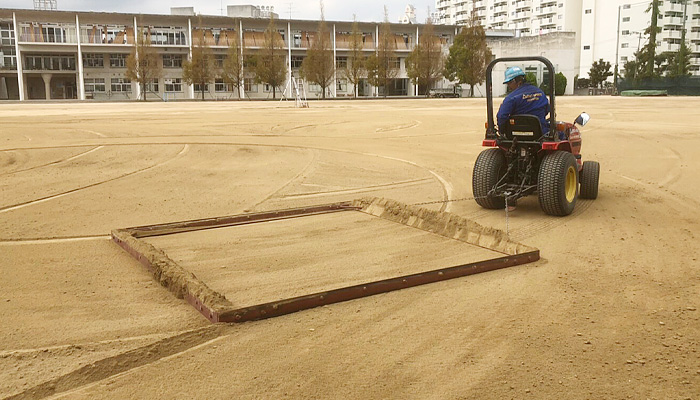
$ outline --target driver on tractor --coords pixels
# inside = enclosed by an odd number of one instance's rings
[[[503,83],[506,84],[510,92],[501,105],[497,114],[497,123],[500,132],[505,132],[505,127],[512,115],[523,114],[529,114],[538,117],[542,128],[542,132],[548,132],[550,128],[549,120],[546,117],[550,110],[548,98],[543,91],[537,87],[526,82],[525,73],[520,67],[515,66],[508,68],[505,72],[505,79]]]

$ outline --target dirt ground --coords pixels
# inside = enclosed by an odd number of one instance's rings
[[[583,129],[583,158],[602,163],[599,199],[579,201],[573,215],[563,218],[544,216],[535,197],[522,200],[506,222],[504,211],[483,210],[472,200],[430,204],[428,208],[451,212],[508,232],[513,239],[540,249],[542,259],[535,263],[327,306],[276,318],[235,325],[212,325],[190,306],[158,285],[142,266],[108,238],[112,229],[341,201],[367,196],[386,197],[409,204],[470,198],[472,165],[481,149],[486,106],[483,99],[460,99],[312,102],[310,109],[295,109],[292,102],[123,103],[119,104],[36,103],[0,104],[0,398],[139,399],[165,398],[248,399],[406,399],[700,399],[700,243],[700,185],[696,171],[700,170],[700,98],[565,97],[558,99],[558,118],[571,121],[583,110],[593,118]],[[327,259],[350,276],[357,264],[352,244],[366,250],[368,234],[385,249],[407,249],[413,263],[445,262],[457,246],[442,245],[434,258],[419,250],[431,240],[394,233],[392,229],[361,229],[352,221],[317,220],[302,227],[318,248],[305,256],[309,263]],[[243,259],[252,270],[259,259],[262,268],[280,257],[273,242],[299,232],[269,230],[239,251],[227,249],[219,260],[201,254],[203,264]],[[222,290],[247,290],[252,298],[275,292],[273,287],[257,290],[219,273]],[[236,242],[202,235],[191,241],[204,249]],[[180,246],[180,257],[197,268],[198,255]]]

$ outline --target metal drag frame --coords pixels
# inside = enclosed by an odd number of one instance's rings
[[[539,250],[503,239],[502,232],[497,231],[496,239],[490,236],[482,238],[482,233],[478,234],[475,244],[508,255],[501,257],[370,282],[241,308],[236,307],[222,295],[209,288],[195,276],[170,259],[164,252],[145,242],[138,239],[207,229],[211,229],[338,212],[358,211],[433,232],[449,238],[457,238],[461,228],[442,222],[426,228],[435,212],[410,206],[411,217],[401,216],[391,207],[398,203],[382,199],[364,199],[356,201],[264,212],[137,227],[111,231],[113,240],[149,269],[155,278],[179,297],[184,298],[211,322],[242,322],[278,316],[316,307],[392,291],[495,270],[532,262],[539,260]],[[484,240],[488,243],[506,243],[512,254],[483,245]],[[470,237],[466,242],[474,241],[474,231],[466,235]],[[465,220],[460,217],[449,215],[448,221],[456,219]],[[471,227],[484,228],[470,221]]]

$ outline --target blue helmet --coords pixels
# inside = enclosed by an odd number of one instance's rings
[[[511,81],[515,78],[519,76],[523,76],[527,75],[525,73],[520,67],[515,66],[513,67],[509,67],[505,72],[505,79],[503,83],[506,84]]]

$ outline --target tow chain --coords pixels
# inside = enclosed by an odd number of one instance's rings
[[[427,202],[416,203],[410,204],[416,206],[421,205],[442,204],[447,203],[465,201],[470,200],[474,200],[477,198],[473,197],[465,197],[465,198],[442,200],[433,201]]]
[[[428,205],[437,204],[442,204],[456,202],[466,201],[480,199],[484,199],[489,196],[485,196],[481,197],[467,197],[455,199],[441,200],[425,202],[415,203],[409,205],[416,206]],[[505,198],[505,213],[506,235],[508,237],[510,237],[509,232],[509,212],[508,195]]]

